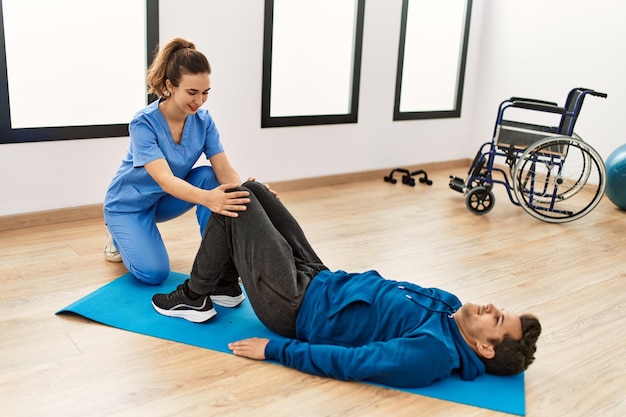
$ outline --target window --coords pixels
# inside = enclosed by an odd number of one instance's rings
[[[265,23],[261,126],[268,127],[345,123],[356,123],[357,119],[364,11],[364,0],[265,0]]]
[[[394,113],[393,120],[445,118],[460,117],[471,12],[471,0],[403,0],[400,43],[397,71]]]
[[[0,131],[0,143],[7,143],[128,136],[128,123],[136,111],[147,104],[148,98],[146,91],[146,71],[158,42],[158,0],[110,0],[98,2],[75,0],[0,0],[0,7]]]

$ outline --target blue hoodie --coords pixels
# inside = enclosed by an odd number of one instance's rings
[[[456,372],[465,380],[472,380],[486,371],[484,365],[464,340],[452,315],[462,305],[457,296],[438,289],[421,287],[411,283],[385,280],[375,270],[353,275],[342,271],[323,271],[314,278],[307,291],[297,318],[297,339],[271,340],[264,351],[267,358],[304,372],[344,380],[365,380],[396,387],[420,387],[427,386]]]

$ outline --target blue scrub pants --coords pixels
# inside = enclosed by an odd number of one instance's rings
[[[104,211],[105,220],[114,242],[121,255],[123,262],[130,272],[141,282],[152,285],[157,285],[163,282],[168,276],[170,272],[170,263],[168,254],[160,233],[157,227],[157,223],[167,221],[180,216],[190,210],[195,205],[169,195],[165,195],[155,205],[144,211],[127,213]],[[210,166],[201,166],[193,169],[184,180],[197,187],[208,190],[217,188],[220,184]],[[211,215],[211,211],[206,207],[198,205],[196,209],[196,215],[200,229],[200,234],[204,235],[204,230]]]

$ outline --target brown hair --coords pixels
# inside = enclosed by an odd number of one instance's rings
[[[522,327],[522,338],[518,340],[506,335],[501,342],[490,340],[490,342],[494,344],[495,354],[493,358],[489,359],[482,357],[481,358],[486,367],[487,373],[498,375],[511,375],[519,373],[527,369],[530,364],[534,361],[534,354],[536,351],[536,343],[541,331],[541,326],[538,319],[534,316],[529,314],[525,314],[520,316]]]
[[[165,96],[169,96],[166,85],[166,80],[170,80],[171,84],[176,87],[179,85],[181,78],[184,73],[192,74],[211,73],[211,67],[205,55],[198,51],[193,43],[181,38],[174,38],[168,42],[165,46],[156,52],[154,59],[147,72],[147,78],[148,92],[156,94],[159,98]]]

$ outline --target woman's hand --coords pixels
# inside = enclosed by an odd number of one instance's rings
[[[265,338],[258,338],[254,337],[256,338],[251,338],[242,340],[228,344],[228,348],[232,351],[234,355],[248,358],[258,360],[262,360],[266,359],[265,354],[265,349],[270,340]]]
[[[212,190],[206,192],[207,199],[203,204],[215,213],[230,217],[238,217],[238,212],[247,210],[246,204],[250,203],[249,192],[247,191],[236,191],[228,192],[228,190],[237,188],[241,185],[234,183],[223,184]]]
[[[230,217],[238,217],[238,212],[246,210],[246,206],[250,201],[248,191],[238,191],[228,192],[228,190],[238,188],[241,184],[233,182],[223,184],[212,190],[205,190],[195,186],[180,178],[174,176],[167,162],[164,158],[160,158],[145,165],[145,168],[151,176],[165,192],[179,199],[195,204],[199,204],[208,208],[214,213],[221,214]],[[238,177],[236,179],[230,181],[239,181]]]

